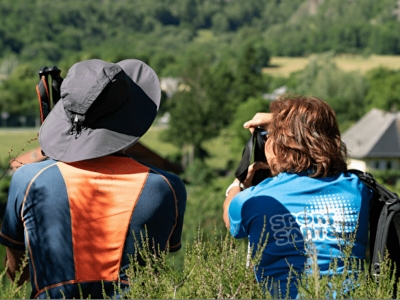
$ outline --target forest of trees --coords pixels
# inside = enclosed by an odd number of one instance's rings
[[[238,33],[242,33],[241,40],[249,35],[257,36],[275,56],[297,56],[328,51],[352,53],[400,54],[400,6],[398,0],[337,0],[333,1],[315,0],[167,0],[94,0],[80,1],[76,0],[64,1],[34,0],[30,1],[16,0],[6,0],[0,2],[0,58],[12,53],[25,60],[58,62],[62,60],[73,60],[75,55],[81,51],[103,56],[110,60],[117,60],[122,56],[140,55],[154,63],[159,72],[172,57],[183,52],[188,44],[197,40],[200,30],[208,30],[213,33],[214,48],[233,44]]]
[[[64,76],[71,65],[84,59],[97,58],[113,62],[135,57],[146,62],[162,77],[177,77],[185,87],[162,104],[161,113],[168,111],[171,117],[166,140],[200,158],[205,155],[202,142],[219,135],[222,128],[235,124],[259,109],[267,110],[268,106],[262,95],[284,85],[293,93],[312,94],[329,102],[336,112],[343,130],[373,107],[390,110],[400,107],[400,72],[381,68],[365,74],[344,72],[335,65],[332,59],[336,54],[351,53],[364,55],[377,54],[400,55],[400,1],[396,0],[245,0],[87,0],[83,1],[35,0],[5,0],[0,3],[0,112],[10,120],[9,126],[33,125],[38,115],[37,101],[34,87],[38,79],[37,72],[43,66],[58,65]],[[261,71],[267,67],[272,56],[306,56],[319,53],[303,70],[292,74],[287,78],[271,77]],[[238,144],[242,144],[244,138],[238,133]]]

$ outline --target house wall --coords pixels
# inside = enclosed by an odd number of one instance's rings
[[[355,159],[349,159],[348,168],[349,169],[354,169],[359,170],[365,172],[367,169],[366,163],[364,161]]]
[[[370,158],[363,160],[353,159],[349,159],[348,168],[351,169],[355,169],[363,171],[370,171],[377,170],[375,171],[396,170],[400,170],[400,159],[396,158]]]
[[[400,170],[400,159],[398,158],[370,158],[365,160],[368,169],[371,170],[378,170],[382,171],[387,170]]]

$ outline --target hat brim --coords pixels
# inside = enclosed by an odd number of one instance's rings
[[[139,138],[130,135],[119,133],[106,129],[102,128],[93,129],[89,128],[82,130],[79,137],[74,134],[69,134],[69,128],[71,124],[66,115],[61,101],[55,105],[55,106],[44,122],[39,133],[39,141],[43,151],[48,157],[66,162],[71,162],[95,158],[111,154],[119,151],[135,143]]]
[[[83,128],[79,134],[70,134],[70,129],[72,125],[65,111],[62,99],[56,104],[47,117],[41,127],[39,133],[39,142],[44,153],[49,157],[56,160],[67,162],[72,162],[90,159],[112,154],[133,145],[150,127],[156,116],[158,110],[161,92],[159,84],[158,78],[152,69],[140,61],[134,60],[123,61],[121,66],[126,73],[132,80],[132,85],[129,87],[131,95],[126,103],[121,108],[111,115],[106,117],[98,122],[94,128]]]

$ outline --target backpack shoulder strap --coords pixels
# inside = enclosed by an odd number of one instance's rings
[[[360,171],[360,170],[351,169],[347,171],[358,176],[363,183],[367,186],[374,192],[378,194],[381,198],[380,200],[385,202],[398,201],[399,199],[398,195],[395,193],[391,191],[384,186],[378,182],[376,180],[371,173],[365,172]]]

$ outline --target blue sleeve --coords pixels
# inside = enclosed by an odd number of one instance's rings
[[[178,176],[174,176],[171,178],[169,178],[172,185],[176,194],[177,202],[178,215],[177,224],[174,230],[170,239],[170,247],[169,251],[172,252],[178,251],[181,247],[181,238],[185,211],[186,207],[187,196],[186,189],[182,180]]]
[[[10,248],[18,250],[24,250],[24,226],[21,214],[24,201],[29,195],[31,185],[33,185],[35,176],[45,167],[56,163],[52,160],[45,160],[45,161],[38,163],[24,165],[16,170],[12,177],[8,194],[8,199],[5,213],[0,233],[0,243]]]
[[[152,171],[165,177],[171,187],[166,189],[165,190],[165,195],[160,198],[172,199],[175,203],[176,217],[176,224],[169,239],[169,252],[173,252],[178,251],[181,247],[181,241],[182,231],[184,219],[184,214],[186,209],[187,195],[186,189],[184,184],[180,177],[172,173],[167,172],[153,166],[146,165],[150,167]],[[153,185],[152,189],[158,190],[157,193],[162,193],[161,191],[165,189],[161,188],[166,185],[163,179],[161,182],[162,186],[155,188]]]
[[[21,209],[24,198],[25,192],[29,186],[28,174],[24,172],[25,166],[18,169],[14,174],[12,178],[9,190],[7,203],[5,213],[0,233],[0,243],[10,248],[18,250],[24,250],[24,230],[23,223],[21,217]]]
[[[246,230],[244,224],[243,225],[242,214],[243,206],[247,199],[246,196],[248,194],[247,191],[243,191],[239,193],[232,199],[228,209],[228,213],[230,224],[230,232],[233,237],[238,238],[238,239],[247,237],[249,234]]]

